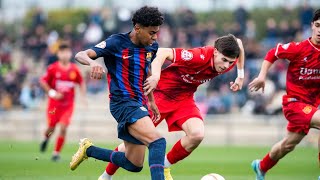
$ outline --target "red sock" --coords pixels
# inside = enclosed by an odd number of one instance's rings
[[[263,159],[260,163],[260,168],[264,173],[265,171],[265,173],[275,165],[277,164],[278,160],[272,160],[270,157],[269,152]]]
[[[105,171],[106,171],[107,174],[112,175],[116,172],[119,167],[119,166],[116,165],[110,162],[109,162],[107,166]],[[114,151],[118,151],[118,147],[116,147]]]
[[[167,157],[168,161],[172,164],[174,164],[179,161],[183,159],[188,156],[191,152],[186,151],[184,147],[182,147],[181,140],[179,140],[173,147],[167,155]]]
[[[56,141],[55,149],[56,150],[54,151],[59,153],[61,151],[62,147],[64,144],[65,137],[63,136],[59,136]]]
[[[318,154],[318,159],[320,163],[320,151]]]

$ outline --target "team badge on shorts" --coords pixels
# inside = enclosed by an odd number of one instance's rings
[[[147,109],[146,108],[142,106],[142,107],[139,108],[143,111],[147,111]]]
[[[312,107],[308,105],[304,107],[302,111],[306,114],[308,114],[312,111]]]
[[[193,57],[193,53],[186,50],[182,50],[181,53],[181,58],[186,61],[188,61],[192,59]]]

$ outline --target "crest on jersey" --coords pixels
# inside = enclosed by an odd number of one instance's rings
[[[75,71],[71,71],[69,74],[69,78],[72,80],[76,79],[77,74],[76,73]]]
[[[312,111],[312,107],[308,105],[304,107],[302,111],[306,114],[308,114]]]
[[[287,50],[290,44],[291,43],[288,43],[283,45],[282,44],[282,48],[286,50]]]
[[[95,45],[95,47],[103,49],[106,47],[106,42],[104,41],[100,42],[99,44]]]
[[[186,61],[188,61],[192,59],[193,57],[193,53],[186,50],[182,50],[181,53],[181,58]]]
[[[151,52],[147,52],[146,57],[146,59],[149,63],[151,61],[153,53]]]

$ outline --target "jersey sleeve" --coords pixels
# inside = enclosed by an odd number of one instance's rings
[[[51,64],[47,69],[44,75],[42,77],[41,75],[40,82],[44,82],[50,85],[53,78],[53,67]]]
[[[80,69],[75,65],[76,72],[77,76],[76,81],[79,85],[80,84],[83,82],[83,79]]]
[[[269,61],[269,62],[273,63],[278,59],[288,59],[289,61],[293,61],[299,52],[298,43],[292,42],[290,43],[284,44],[280,44],[280,43],[274,48],[268,51],[268,52],[265,57],[265,60]]]
[[[155,42],[154,44],[153,42],[152,49],[152,53],[151,62],[153,62],[153,61],[156,57],[156,56],[159,46],[157,42]]]
[[[112,36],[106,39],[107,40],[102,41],[94,46],[89,49],[91,49],[96,52],[97,56],[97,58],[99,57],[103,57],[111,55],[114,55],[116,51],[116,48],[119,42],[117,39]]]
[[[199,48],[187,49],[177,48],[173,48],[173,63],[180,65],[187,65],[198,64],[196,63],[202,60],[202,57],[200,56],[205,56],[202,54],[202,50],[204,49]],[[204,60],[204,57],[203,58]]]

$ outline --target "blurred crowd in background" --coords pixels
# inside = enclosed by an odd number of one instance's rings
[[[222,114],[236,111],[245,113],[264,114],[275,114],[281,111],[281,96],[284,92],[285,84],[287,61],[277,61],[269,74],[264,95],[260,93],[252,93],[248,91],[247,86],[248,82],[258,75],[262,61],[267,51],[279,42],[284,43],[292,41],[300,41],[309,37],[311,32],[310,27],[311,19],[315,8],[306,5],[299,7],[299,18],[289,22],[284,19],[278,22],[272,18],[267,19],[264,26],[265,36],[257,39],[256,21],[251,18],[249,11],[240,6],[233,12],[234,23],[217,24],[215,19],[205,23],[198,21],[196,13],[189,9],[183,8],[171,14],[165,12],[165,23],[160,29],[158,40],[160,47],[177,47],[188,48],[208,45],[212,45],[217,37],[231,33],[243,40],[245,51],[245,86],[240,92],[234,93],[229,90],[229,82],[236,78],[236,68],[229,73],[219,76],[206,84],[200,87],[195,98],[204,114]],[[131,31],[132,26],[130,18],[125,18],[129,14],[123,13],[123,17],[119,16],[111,9],[92,10],[88,15],[87,21],[74,26],[70,24],[65,24],[62,32],[58,33],[55,29],[50,29],[46,26],[49,20],[44,11],[40,7],[32,14],[32,28],[21,27],[18,34],[14,36],[0,27],[0,113],[15,108],[31,109],[39,107],[39,102],[45,100],[45,95],[38,83],[39,77],[44,73],[47,66],[57,60],[55,53],[60,41],[67,41],[71,44],[75,53],[88,48],[98,43],[114,33]],[[106,98],[107,80],[93,80],[88,77],[88,68],[84,71],[89,94],[100,94]],[[222,27],[223,31],[218,31],[217,26]]]

